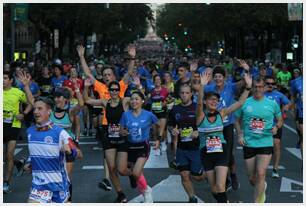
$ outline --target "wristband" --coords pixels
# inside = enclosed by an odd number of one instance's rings
[[[245,87],[245,90],[249,91],[253,88],[249,87],[251,88]]]

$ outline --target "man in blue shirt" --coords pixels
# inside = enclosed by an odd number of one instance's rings
[[[275,89],[276,83],[275,84],[275,79],[271,76],[267,76],[265,79],[265,88],[266,86],[265,96],[275,101],[280,107],[284,115],[288,111],[290,103],[289,99],[283,94]],[[277,134],[273,135],[274,146],[273,149],[273,162],[274,162],[273,166],[272,177],[277,178],[279,178],[278,170],[278,166],[280,161],[281,151],[281,145],[282,127],[278,129]]]

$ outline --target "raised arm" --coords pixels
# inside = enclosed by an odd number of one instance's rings
[[[104,99],[94,99],[90,97],[89,96],[88,94],[89,88],[92,84],[92,83],[91,79],[85,79],[84,89],[83,94],[84,100],[86,104],[89,104],[93,106],[101,106],[106,107],[107,101]]]
[[[244,91],[240,97],[238,101],[231,105],[230,107],[222,109],[220,113],[222,116],[223,117],[224,117],[240,108],[246,100],[247,99],[251,89],[252,85],[252,79],[249,73],[245,73],[244,77],[244,81],[245,81],[247,86],[246,87]]]
[[[201,85],[199,90],[198,97],[196,113],[196,124],[199,125],[202,121],[203,120],[205,115],[203,110],[203,106],[204,90],[204,86],[208,84],[208,83],[211,79],[212,78],[210,74],[206,72],[201,74],[200,73],[201,79]]]
[[[127,84],[129,83],[129,79],[133,72],[135,65],[136,49],[135,45],[129,45],[127,49],[128,49],[128,53],[130,57],[130,61],[128,66],[128,70],[126,74],[125,74],[122,79],[126,85]]]
[[[30,89],[30,85],[29,87],[30,81],[30,76],[27,75],[26,72],[18,72],[17,76],[18,80],[20,80],[24,86],[24,91],[25,91],[28,102],[31,106],[34,106],[34,103],[35,99]]]
[[[78,45],[80,46],[77,46],[77,50],[80,60],[82,68],[87,77],[88,77],[93,80],[93,84],[95,80],[96,80],[94,76],[92,74],[86,62],[84,54],[85,54],[85,49],[82,45]]]

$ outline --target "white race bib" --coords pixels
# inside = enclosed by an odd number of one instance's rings
[[[52,202],[52,198],[53,192],[48,190],[38,190],[34,188],[33,188],[30,193],[30,199],[32,199],[41,203],[50,203]]]
[[[207,137],[206,141],[207,153],[212,153],[223,152],[223,150],[222,143],[220,137],[214,136],[212,137]]]

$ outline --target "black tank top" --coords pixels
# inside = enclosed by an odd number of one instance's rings
[[[106,106],[106,117],[108,124],[108,137],[111,138],[119,138],[119,123],[122,115],[124,111],[122,103],[120,101],[119,104],[115,107],[111,107],[110,102],[109,100]]]

